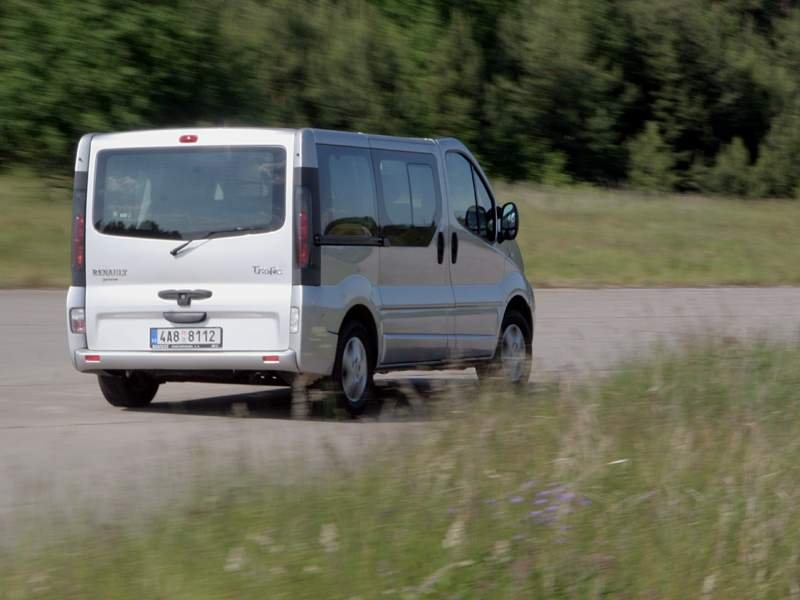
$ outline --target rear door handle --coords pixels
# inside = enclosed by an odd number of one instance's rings
[[[200,289],[194,290],[177,290],[171,289],[169,290],[163,290],[158,292],[158,297],[167,300],[177,300],[178,306],[186,307],[191,306],[192,299],[200,300],[209,299],[212,295],[212,291]]]
[[[454,265],[457,261],[458,255],[458,237],[456,232],[452,232],[451,239],[451,261]]]
[[[443,232],[439,232],[437,238],[437,260],[438,264],[442,264],[444,259],[445,245],[445,240]]]

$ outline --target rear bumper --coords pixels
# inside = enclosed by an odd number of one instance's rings
[[[74,363],[77,370],[84,372],[94,372],[110,370],[189,370],[204,371],[221,370],[299,372],[296,356],[292,349],[279,352],[223,352],[201,351],[192,352],[148,351],[135,352],[127,351],[98,351],[81,349],[74,352]]]

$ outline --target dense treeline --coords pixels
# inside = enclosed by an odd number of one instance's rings
[[[279,126],[315,126],[423,136],[457,135],[472,147],[497,176],[554,182],[578,180],[655,189],[695,190],[744,195],[796,196],[800,182],[800,11],[797,0],[325,0],[158,0],[140,3],[121,0],[6,0],[0,7],[0,162],[67,166],[74,143],[82,132],[184,124],[245,124]]]

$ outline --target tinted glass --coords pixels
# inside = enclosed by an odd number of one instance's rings
[[[476,231],[477,225],[474,221],[476,207],[475,192],[473,183],[472,168],[469,162],[461,154],[450,152],[446,157],[448,187],[450,206],[454,216],[461,225],[472,231]],[[468,223],[468,213],[470,218],[473,223]]]
[[[495,232],[496,214],[491,196],[477,172],[473,170],[476,193],[478,218],[477,225],[477,234],[492,242],[495,238]]]
[[[370,237],[377,236],[376,197],[370,153],[367,149],[319,145],[318,150],[320,189],[321,225],[323,234],[331,236]]]
[[[407,162],[395,160],[380,160],[380,174],[383,197],[383,204],[386,216],[384,225],[398,225],[413,226],[412,209]]]
[[[408,171],[411,190],[412,218],[414,226],[425,227],[435,223],[435,214],[437,203],[436,183],[432,166],[425,164],[408,164]]]
[[[178,239],[193,239],[218,230],[252,230],[269,231],[279,229],[284,221],[285,197],[285,151],[280,148],[218,148],[106,151],[99,153],[94,206],[94,226],[105,234]]]
[[[383,210],[381,223],[383,234],[392,246],[429,246],[435,232],[439,199],[435,175],[433,167],[435,163],[433,157],[424,154],[401,152],[375,151],[375,155],[381,189]]]

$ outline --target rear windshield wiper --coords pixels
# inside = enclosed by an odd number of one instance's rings
[[[172,256],[176,256],[190,244],[196,241],[208,240],[224,234],[229,234],[248,233],[264,229],[261,227],[236,227],[227,229],[213,230],[200,237],[187,240],[178,246],[169,251]]]

